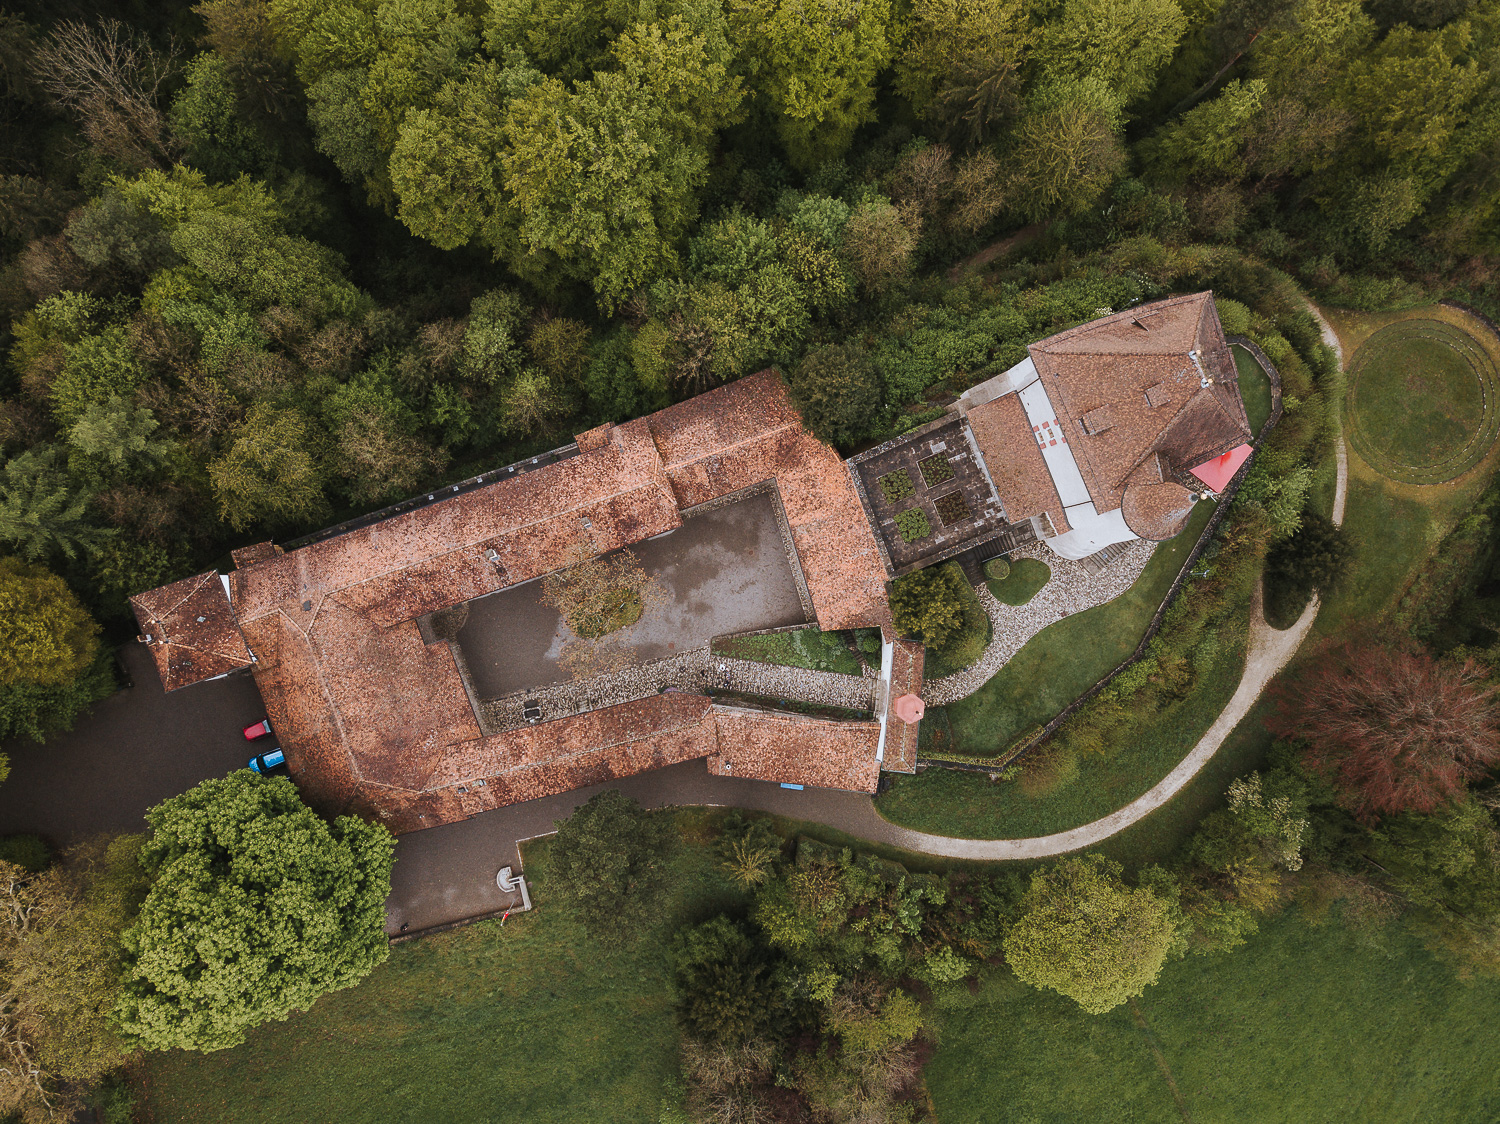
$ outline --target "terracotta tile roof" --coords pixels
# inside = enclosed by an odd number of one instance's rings
[[[713,709],[718,732],[719,751],[707,761],[710,773],[769,781],[874,792],[878,783],[879,765],[876,760],[881,724],[873,721],[830,721],[794,714],[774,713],[716,704]]]
[[[1238,392],[1236,371],[1209,291],[1166,299],[1096,320],[1034,343],[1028,349],[1098,512],[1119,508],[1127,482],[1154,453],[1167,460],[1167,476],[1178,474],[1251,438],[1248,419]],[[1082,420],[1107,417],[1109,424],[1102,430]],[[1205,374],[1213,380],[1207,388],[1201,385]]]
[[[806,433],[779,377],[764,371],[646,417],[669,479],[682,507],[689,508],[769,480],[776,482],[820,626],[825,629],[876,626],[890,619],[885,591],[885,569],[847,466],[834,450]]]
[[[1122,514],[1128,528],[1142,539],[1161,542],[1174,537],[1184,529],[1191,513],[1193,493],[1173,480],[1155,483],[1132,483],[1125,489],[1122,504]]]
[[[169,691],[250,665],[252,660],[217,572],[212,570],[130,598],[131,604],[165,688]]]
[[[893,638],[893,663],[889,697],[892,701],[908,693],[920,695],[923,685],[924,650],[921,643]],[[920,723],[907,724],[892,712],[888,718],[882,770],[909,773],[915,772]]]
[[[970,408],[967,415],[971,430],[1010,522],[1017,522],[1046,512],[1059,535],[1069,530],[1061,500],[1033,433],[1031,424],[1017,395],[1010,394]]]
[[[442,823],[482,810],[719,752],[718,726],[707,698],[674,693],[484,738],[447,642],[423,643],[415,618],[542,575],[572,562],[579,551],[605,553],[681,526],[681,510],[769,482],[777,487],[816,613],[826,629],[888,622],[883,565],[847,468],[833,450],[805,433],[780,379],[767,371],[622,426],[605,425],[578,436],[578,455],[283,554],[269,543],[241,549],[231,579],[233,609],[216,575],[207,574],[134,599],[144,628],[171,641],[152,648],[168,687],[250,663],[292,769],[309,798],[328,811],[363,810],[405,830]],[[747,725],[754,739],[736,750],[748,771],[760,767],[803,783],[872,789],[876,765],[872,723],[781,722],[773,717]]]

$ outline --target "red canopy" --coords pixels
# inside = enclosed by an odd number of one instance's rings
[[[925,711],[925,705],[918,695],[909,693],[901,696],[894,702],[893,709],[897,717],[907,724],[914,724],[922,718]]]
[[[1215,493],[1221,493],[1241,466],[1252,453],[1252,447],[1247,444],[1243,444],[1218,457],[1193,468],[1191,472],[1208,486]]]

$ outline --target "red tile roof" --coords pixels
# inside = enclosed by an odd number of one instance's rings
[[[713,707],[718,736],[718,752],[708,759],[709,771],[718,775],[742,777],[779,783],[791,783],[872,792],[876,791],[880,766],[876,759],[881,725],[874,721],[832,721],[800,715],[717,705]]]
[[[1060,498],[1019,397],[1015,393],[969,408],[967,415],[974,437],[1009,521],[1014,523],[1046,512],[1058,534],[1067,532],[1069,528]]]
[[[172,690],[250,665],[252,660],[217,572],[207,572],[131,597],[131,604],[147,644],[155,662],[165,690]]]
[[[1135,480],[1157,479],[1183,472],[1250,439],[1248,418],[1238,391],[1237,374],[1210,291],[1166,299],[1089,322],[1030,345],[1028,349],[1098,512],[1120,508],[1126,484]],[[1082,424],[1084,417],[1107,416],[1108,426],[1097,431]],[[1158,454],[1166,461],[1166,474],[1151,463]]]
[[[848,471],[835,451],[805,433],[779,378],[767,371],[622,426],[602,426],[579,436],[578,455],[283,554],[267,543],[237,551],[232,610],[216,575],[209,574],[135,598],[138,614],[154,628],[153,652],[169,689],[257,658],[255,677],[294,774],[310,799],[330,811],[359,809],[405,831],[699,756],[812,784],[873,790],[876,772],[874,724],[765,719],[737,722],[735,747],[721,755],[716,716],[706,698],[673,693],[488,737],[481,734],[448,642],[423,643],[415,618],[542,575],[574,561],[578,552],[605,553],[681,526],[682,510],[770,482],[779,492],[816,614],[825,629],[878,625],[888,621],[883,565]]]
[[[923,686],[924,648],[920,643],[899,639],[893,639],[893,663],[889,697],[891,703],[905,694],[920,694]],[[907,724],[893,713],[888,719],[882,767],[887,771],[915,773],[920,723]]]

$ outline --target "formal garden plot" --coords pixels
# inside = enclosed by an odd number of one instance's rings
[[[935,503],[935,507],[942,524],[946,526],[959,522],[968,518],[970,514],[969,508],[961,492],[953,492],[940,497]]]
[[[1500,428],[1500,410],[1496,410],[1497,376],[1494,360],[1479,342],[1458,326],[1434,319],[1406,319],[1379,329],[1364,342],[1349,365],[1347,400],[1348,431],[1351,445],[1368,464],[1390,479],[1409,484],[1438,484],[1455,478],[1479,463],[1490,449]]]

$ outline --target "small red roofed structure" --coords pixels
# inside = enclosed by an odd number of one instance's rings
[[[1221,493],[1253,451],[1250,445],[1242,444],[1217,457],[1191,469],[1192,474],[1201,480],[1215,493]]]
[[[900,720],[908,724],[914,724],[920,721],[925,712],[925,705],[919,696],[909,693],[903,695],[896,700],[893,706],[894,713]]]

